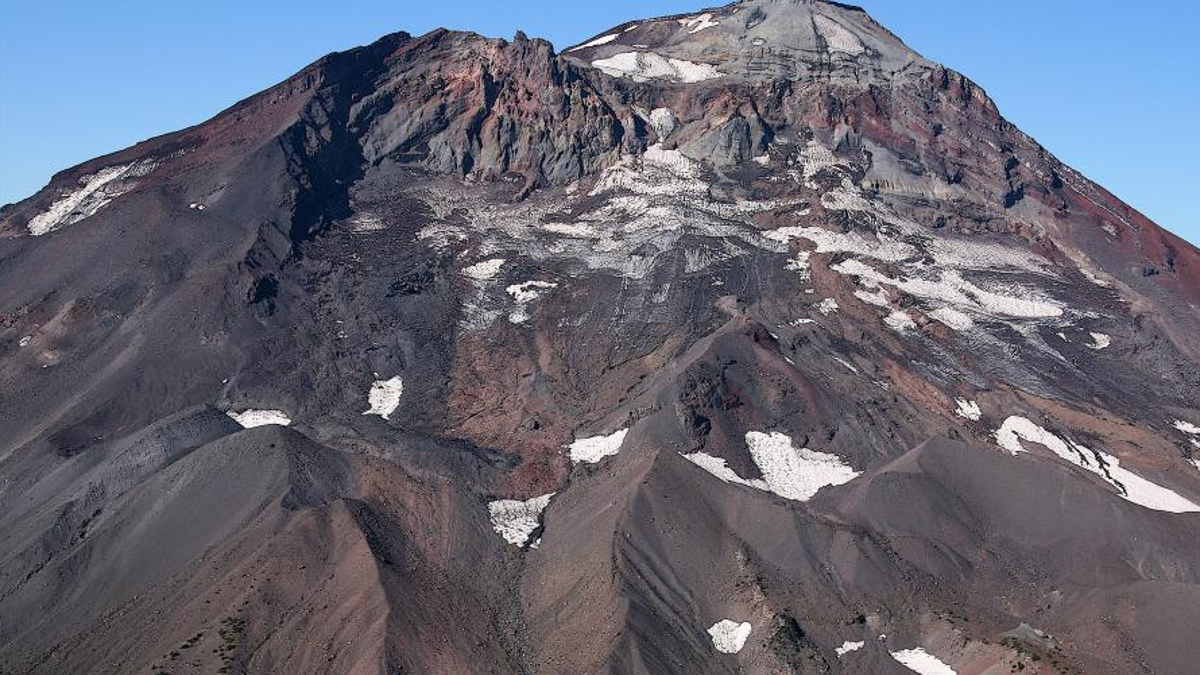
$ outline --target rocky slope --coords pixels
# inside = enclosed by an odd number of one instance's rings
[[[562,52],[519,33],[511,42],[452,32],[390,35],[367,47],[331,55],[205,123],[69,169],[0,218],[0,673],[948,673],[1190,673],[1200,654],[1190,636],[1200,601],[1200,253],[1062,163],[1005,120],[984,92],[962,75],[924,59],[857,8],[828,2],[751,0],[691,15],[629,22]]]

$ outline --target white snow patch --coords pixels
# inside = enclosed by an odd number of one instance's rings
[[[816,304],[817,310],[823,315],[828,315],[838,311],[839,307],[835,298],[825,298]]]
[[[252,428],[261,426],[272,425],[289,426],[292,421],[284,412],[277,410],[248,409],[242,412],[227,411],[227,415],[236,421],[244,428]]]
[[[961,417],[973,421],[981,420],[982,414],[981,408],[976,401],[960,398],[959,397],[956,401],[956,414]]]
[[[836,356],[831,356],[834,360],[855,374],[859,374],[859,370],[853,365],[847,361],[841,358]]]
[[[387,229],[383,219],[379,215],[370,213],[356,213],[349,219],[349,223],[351,231],[357,233],[365,233],[381,231]]]
[[[599,238],[601,235],[595,228],[587,224],[565,223],[545,223],[540,228],[547,232],[575,238],[588,239]]]
[[[1097,274],[1086,268],[1081,267],[1080,272],[1093,284],[1103,287],[1111,287],[1110,283],[1097,275]]]
[[[504,264],[505,259],[495,258],[479,262],[463,269],[461,273],[465,276],[472,279],[480,281],[492,279],[497,275]]]
[[[785,226],[764,233],[765,237],[785,244],[793,239],[800,238],[810,241],[815,244],[817,253],[853,253],[868,256],[878,260],[897,262],[916,256],[918,252],[916,248],[903,242],[885,241],[872,241],[854,231],[846,233],[835,232],[818,227]]]
[[[676,129],[678,124],[674,114],[669,108],[662,107],[653,109],[649,114],[648,121],[660,139],[665,139]]]
[[[810,258],[811,254],[806,251],[799,251],[794,258],[788,260],[785,264],[785,269],[796,272],[800,276],[803,281],[809,281],[811,277]]]
[[[618,38],[620,34],[612,34],[606,35],[568,50],[568,52],[573,52],[588,48],[600,46],[612,42]]]
[[[709,28],[719,25],[719,22],[713,20],[713,15],[710,13],[705,13],[694,17],[679,19],[678,22],[686,28],[689,28],[688,33],[693,34],[697,33]]]
[[[752,625],[748,622],[739,623],[728,619],[723,619],[712,626],[706,631],[710,634],[715,649],[720,652],[730,654],[736,654],[742,649],[752,629]]]
[[[19,347],[23,348],[29,345],[33,338],[28,335],[21,338],[18,343]]]
[[[622,429],[607,436],[599,436],[577,439],[568,446],[570,451],[570,458],[573,463],[585,462],[590,463],[596,463],[607,457],[618,453],[629,429]]]
[[[898,332],[902,332],[914,329],[918,326],[908,313],[902,310],[897,310],[892,312],[884,319],[884,323],[889,327]]]
[[[930,317],[948,327],[956,331],[960,332],[974,328],[974,322],[969,315],[949,307],[941,307],[929,313]]]
[[[1021,441],[1036,443],[1044,446],[1060,458],[1097,475],[1116,488],[1122,498],[1150,509],[1173,513],[1200,512],[1200,506],[1169,489],[1156,484],[1120,466],[1119,459],[1101,451],[1096,451],[1068,439],[1064,439],[1023,417],[1009,416],[994,435],[998,444],[1014,455],[1027,451]]]
[[[1190,435],[1200,435],[1200,427],[1187,421],[1175,419],[1172,424],[1177,430]]]
[[[887,293],[884,289],[880,288],[873,292],[862,290],[856,290],[854,294],[858,299],[868,304],[879,307],[888,307],[890,303]]]
[[[839,647],[835,648],[835,652],[838,657],[844,656],[846,654],[860,649],[865,646],[865,642],[861,641],[854,642],[852,641],[846,641]]]
[[[862,54],[866,49],[861,40],[851,32],[832,19],[823,15],[817,14],[813,17],[817,29],[831,51],[840,52],[852,55]]]
[[[890,652],[891,656],[897,661],[911,670],[922,675],[957,675],[956,671],[948,665],[925,651],[921,646],[913,649]]]
[[[607,58],[593,61],[592,66],[611,76],[624,77],[640,82],[656,79],[662,79],[685,83],[693,83],[720,77],[724,74],[712,65],[665,57],[653,52],[622,52]]]
[[[496,500],[488,504],[490,518],[494,531],[511,544],[521,547],[540,526],[541,516],[555,492],[523,501],[517,500]]]
[[[528,281],[517,284],[511,285],[506,288],[506,292],[513,297],[516,302],[521,303],[528,303],[538,298],[541,294],[540,290],[556,288],[556,283],[540,281]]]
[[[1086,345],[1090,349],[1099,351],[1111,345],[1111,337],[1102,333],[1092,332],[1090,334],[1092,342]]]
[[[945,309],[948,304],[957,310],[966,309],[988,316],[1023,318],[1049,318],[1062,316],[1063,310],[1059,303],[1036,298],[1028,288],[1014,288],[1009,294],[984,289],[965,279],[957,269],[938,270],[934,279],[916,276],[894,279],[855,259],[848,259],[830,268],[841,274],[858,278],[861,283],[892,286],[909,295],[939,303]],[[931,312],[930,317],[941,320]]]
[[[516,306],[508,315],[509,321],[515,324],[523,323],[529,319],[527,305],[541,296],[543,291],[556,288],[556,283],[540,281],[528,281],[508,286],[505,291],[514,298]]]
[[[402,377],[397,376],[386,380],[375,381],[369,390],[368,397],[370,408],[361,415],[377,415],[386,420],[390,419],[390,415],[395,411],[399,404],[403,390]]]
[[[744,479],[728,467],[723,459],[704,453],[682,455],[688,460],[725,482],[739,484],[775,494],[786,499],[801,501],[809,501],[822,487],[842,485],[862,474],[844,463],[838,456],[793,446],[791,438],[783,433],[747,432],[745,439],[752,459],[762,475],[762,479]]]
[[[81,221],[93,215],[113,200],[133,188],[132,179],[148,175],[157,165],[156,161],[147,159],[125,164],[108,167],[89,175],[80,177],[77,188],[60,196],[47,211],[31,218],[27,226],[31,235],[40,236]]]

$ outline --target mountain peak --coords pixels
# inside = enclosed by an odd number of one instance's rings
[[[923,59],[858,7],[820,0],[745,0],[725,6],[686,14],[625,23],[564,51],[565,56],[612,74],[636,80],[673,79],[686,82],[722,78],[746,80],[780,79],[791,80],[822,79],[862,82],[885,79]]]

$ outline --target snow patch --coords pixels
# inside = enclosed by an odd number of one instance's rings
[[[830,50],[856,56],[865,52],[866,48],[860,39],[851,32],[832,19],[823,15],[817,14],[813,18],[818,32],[825,41]]]
[[[735,654],[741,651],[752,629],[752,625],[748,622],[739,623],[728,619],[723,619],[712,626],[706,631],[710,634],[715,649],[720,652],[728,654]]]
[[[811,280],[810,253],[806,251],[799,251],[794,258],[788,260],[785,264],[785,269],[796,272],[804,282]]]
[[[1111,337],[1102,333],[1092,332],[1090,334],[1092,342],[1086,345],[1090,349],[1099,351],[1111,345]]]
[[[847,233],[835,232],[818,227],[787,226],[766,232],[764,237],[786,244],[793,239],[800,238],[810,241],[816,246],[816,253],[851,253],[868,256],[875,259],[890,262],[898,262],[918,255],[917,248],[905,243],[890,241],[873,241],[853,231]]]
[[[648,121],[660,139],[666,139],[678,126],[677,121],[672,111],[668,108],[661,107],[653,109],[649,114]]]
[[[825,298],[816,304],[816,309],[823,315],[828,315],[837,312],[839,308],[837,301],[833,298]]]
[[[600,436],[577,439],[568,446],[572,463],[596,463],[607,457],[618,453],[629,429],[622,429],[614,433],[606,436]]]
[[[600,46],[612,42],[618,38],[620,34],[609,34],[567,50],[571,52],[582,50],[588,48]]]
[[[913,649],[890,652],[891,656],[897,661],[911,670],[922,675],[957,675],[956,671],[948,665],[925,651],[921,646]]]
[[[28,346],[32,341],[33,337],[28,335],[21,338],[18,342],[18,346],[21,348]]]
[[[489,280],[495,277],[505,263],[505,259],[496,258],[479,262],[463,269],[461,272],[466,277],[479,281]]]
[[[557,288],[557,283],[539,281],[528,281],[508,286],[505,291],[513,297],[517,307],[508,315],[509,321],[515,324],[523,323],[529,319],[527,305],[542,296],[542,291]]]
[[[1177,430],[1190,435],[1200,435],[1200,427],[1187,421],[1175,419],[1172,424]]]
[[[744,479],[727,466],[725,460],[701,452],[682,456],[724,482],[737,484],[772,493],[784,498],[797,501],[808,501],[823,487],[842,485],[862,474],[847,465],[836,455],[814,451],[806,448],[795,448],[790,437],[782,433],[747,432],[745,439],[752,459],[762,475],[762,479]]]
[[[903,292],[916,297],[939,303],[941,308],[954,309],[960,313],[963,308],[987,316],[1037,319],[1063,316],[1063,309],[1058,303],[1036,298],[1028,288],[1015,288],[1008,292],[1001,292],[985,289],[965,279],[957,269],[937,270],[936,276],[926,277],[913,276],[902,278],[892,278],[855,259],[848,259],[830,267],[841,274],[858,278],[861,283],[892,286]],[[962,318],[956,315],[952,320],[958,321]],[[934,312],[931,317],[941,320]]]
[[[855,374],[859,374],[859,370],[853,365],[844,359],[837,356],[831,356],[835,361]]]
[[[892,312],[884,319],[884,323],[890,328],[898,332],[903,332],[914,329],[918,326],[906,311],[901,310],[897,310]]]
[[[855,290],[855,297],[867,304],[885,308],[889,306],[889,300],[886,291],[881,288],[873,292],[862,290]]]
[[[694,34],[715,26],[719,25],[719,22],[713,20],[713,15],[710,13],[705,13],[694,17],[679,19],[678,23],[688,29],[688,34]]]
[[[551,493],[523,501],[517,500],[498,500],[490,502],[488,506],[491,523],[494,531],[508,542],[519,547],[524,546],[531,536],[541,525],[541,516],[555,493]]]
[[[227,415],[238,423],[245,429],[269,425],[289,426],[292,421],[285,413],[279,410],[248,409],[241,412],[227,411]]]
[[[105,168],[93,174],[83,176],[79,179],[77,188],[60,196],[46,211],[30,219],[27,226],[31,235],[40,236],[81,221],[95,214],[114,199],[134,188],[133,179],[148,175],[157,165],[156,161],[147,159]]]
[[[935,310],[929,314],[931,318],[956,331],[960,332],[968,330],[974,327],[974,321],[967,314],[949,307],[942,307]]]
[[[976,401],[959,398],[956,401],[956,414],[960,417],[973,421],[979,421],[983,415],[980,407]]]
[[[390,419],[390,415],[395,411],[399,404],[403,390],[402,377],[397,376],[386,380],[375,381],[369,390],[368,397],[370,408],[361,415],[377,415],[386,420]]]
[[[861,641],[856,642],[850,641],[846,641],[839,647],[835,648],[835,652],[838,657],[844,656],[846,654],[860,649],[865,646],[865,642]]]
[[[685,83],[694,83],[720,77],[724,74],[712,65],[665,57],[653,52],[622,52],[607,58],[593,61],[592,66],[613,77],[626,77],[637,82],[659,79]]]
[[[1014,455],[1029,451],[1022,445],[1022,441],[1040,444],[1062,459],[1097,475],[1116,488],[1122,498],[1133,503],[1155,510],[1174,513],[1200,512],[1200,506],[1169,489],[1156,484],[1120,466],[1119,459],[1101,451],[1096,451],[1068,439],[1064,439],[1029,420],[1019,416],[1009,416],[994,434],[997,443]]]

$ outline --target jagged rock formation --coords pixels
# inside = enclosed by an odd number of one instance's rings
[[[627,23],[563,52],[520,34],[511,42],[452,32],[390,35],[367,47],[329,56],[205,123],[63,171],[41,192],[0,214],[0,673],[12,673],[899,673],[1189,673],[1200,656],[1189,635],[1200,612],[1200,253],[1069,168],[1003,119],[992,100],[965,77],[919,56],[859,9],[826,1],[750,0],[693,14]]]

